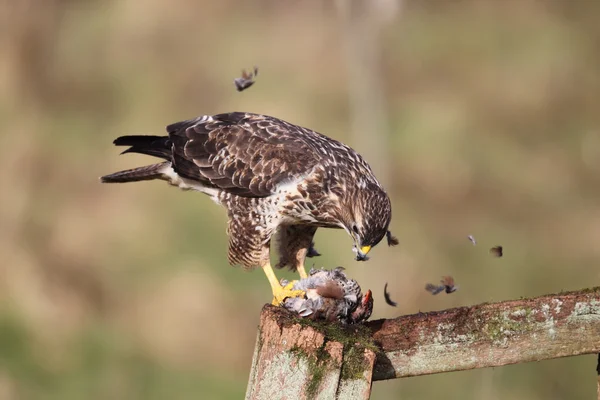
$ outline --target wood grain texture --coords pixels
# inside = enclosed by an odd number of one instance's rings
[[[368,323],[373,331],[373,337],[381,349],[376,361],[373,379],[379,380],[506,365],[600,352],[600,287],[581,291],[542,296],[536,298],[483,304],[470,307],[462,307],[442,311],[403,316],[395,319],[372,321]]]

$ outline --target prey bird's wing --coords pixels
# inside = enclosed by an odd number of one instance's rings
[[[308,137],[315,133],[275,118],[261,115],[234,112],[212,116],[206,116],[169,125],[167,129],[172,146],[172,166],[176,173],[185,178],[199,181],[205,184],[237,195],[249,197],[265,197],[275,193],[278,185],[299,179],[310,173],[319,160],[318,154]]]

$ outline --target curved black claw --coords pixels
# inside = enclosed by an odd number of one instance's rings
[[[306,257],[311,257],[309,258],[320,256],[322,255],[316,250],[314,246],[314,242],[311,242],[311,244],[309,248],[308,249]]]

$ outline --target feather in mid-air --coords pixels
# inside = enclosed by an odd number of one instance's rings
[[[367,253],[386,236],[389,246],[398,243],[388,230],[391,219],[391,205],[389,197],[374,175],[370,167],[358,153],[344,144],[313,131],[270,116],[238,112],[208,115],[168,125],[166,136],[122,136],[113,141],[116,146],[130,146],[122,153],[139,153],[160,158],[161,162],[114,173],[100,178],[104,183],[119,183],[160,179],[182,189],[192,189],[203,193],[227,209],[229,245],[228,261],[249,270],[259,266],[264,270],[271,285],[275,304],[281,305],[286,297],[304,296],[304,290],[293,289],[294,282],[281,287],[270,264],[270,245],[273,238],[277,239],[280,256],[277,268],[288,267],[306,278],[304,263],[309,252],[314,256],[313,237],[318,228],[332,228],[343,229],[353,238],[356,261],[367,260]]]
[[[253,72],[248,72],[244,69],[242,72],[242,76],[234,79],[234,83],[238,92],[240,92],[246,89],[253,85],[258,74],[258,67],[254,66]]]
[[[397,302],[392,301],[389,293],[387,290],[387,285],[388,287],[387,281],[384,287],[384,297],[387,304],[391,306],[396,307],[397,306]]]
[[[426,284],[425,289],[431,293],[432,295],[436,295],[441,292],[445,290],[449,294],[454,292],[458,290],[458,286],[455,286],[454,279],[452,276],[443,276],[441,282],[440,280],[441,285],[435,285],[430,283]]]
[[[503,246],[493,246],[489,251],[492,256],[497,257],[502,257],[503,255]]]
[[[370,290],[362,294],[361,289],[356,281],[347,278],[341,266],[333,270],[318,269],[311,269],[307,278],[295,281],[292,289],[306,292],[306,297],[290,297],[285,300],[284,307],[289,310],[296,313],[301,317],[316,320],[324,320],[330,322],[339,321],[345,324],[353,324],[363,322],[370,317],[373,307],[373,298]],[[287,281],[282,283],[286,285]]]

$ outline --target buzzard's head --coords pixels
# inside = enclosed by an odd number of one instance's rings
[[[369,184],[363,189],[359,190],[351,200],[351,206],[352,212],[345,217],[343,223],[344,227],[354,240],[354,245],[353,250],[356,254],[356,261],[364,261],[368,260],[367,253],[374,247],[387,235],[389,245],[392,238],[395,242],[388,230],[391,219],[391,202],[386,192],[378,184]]]

